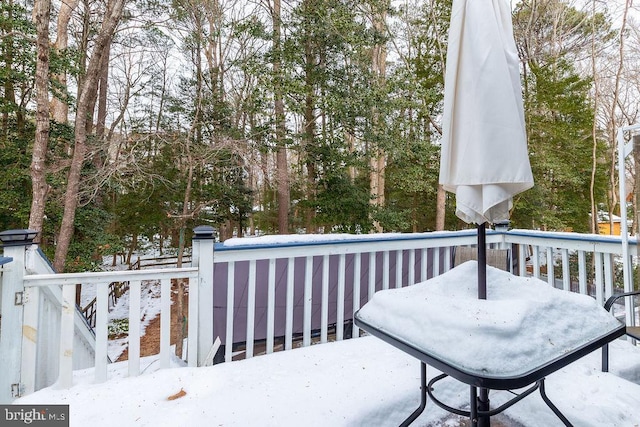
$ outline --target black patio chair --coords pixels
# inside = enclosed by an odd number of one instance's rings
[[[608,298],[604,306],[607,311],[610,311],[613,305],[618,299],[640,295],[640,290],[636,291],[633,291],[611,296],[612,297]],[[605,344],[602,348],[602,372],[608,372],[609,357],[608,344]],[[640,326],[626,326],[625,330],[625,334],[633,338],[633,339],[640,340]]]

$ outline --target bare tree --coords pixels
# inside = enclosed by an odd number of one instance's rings
[[[290,189],[286,142],[286,131],[282,81],[280,77],[282,70],[281,47],[281,0],[274,0],[271,12],[273,29],[272,35],[273,49],[274,53],[272,62],[274,78],[274,98],[276,142],[277,146],[276,163],[278,214],[278,230],[280,234],[285,234],[289,232],[289,217]]]
[[[598,127],[596,118],[594,114],[592,129],[592,165],[590,185],[591,213],[591,218],[590,229],[591,233],[598,233],[598,207],[596,206],[595,195],[596,174],[598,161],[598,156],[597,152],[598,144]],[[600,94],[599,80],[596,76],[597,72],[597,67],[595,19],[592,19],[592,26],[591,49],[591,60],[593,79],[593,88],[594,92],[593,101],[593,105],[594,111],[598,111]],[[595,17],[597,10],[597,0],[592,0],[592,16]]]
[[[429,68],[435,72],[441,72],[442,80],[444,81],[446,46],[446,33],[442,27],[443,17],[439,14],[442,8],[442,0],[430,0],[426,2],[416,0],[406,4],[402,9],[403,15],[400,28],[389,28],[386,33],[389,38],[390,44],[394,49],[392,55],[400,58],[407,69],[415,68],[415,58],[421,53],[428,53],[433,55],[438,66]],[[445,229],[446,194],[442,186],[438,184],[436,191],[436,207],[435,230],[441,231]],[[428,111],[428,129],[421,130],[425,133],[425,138],[429,138],[431,129],[435,135],[442,135],[442,131],[438,117],[438,109]],[[431,43],[428,47],[422,46],[416,40],[416,33],[424,33]],[[429,167],[437,167],[436,164]]]
[[[79,0],[66,0],[61,2],[60,9],[58,15],[56,29],[56,40],[53,46],[56,52],[61,53],[68,47],[68,29],[71,16],[78,5]],[[54,96],[51,102],[51,112],[53,120],[59,123],[66,123],[68,120],[68,103]],[[67,89],[67,78],[66,73],[61,73],[53,76],[58,85],[58,91],[63,91]]]
[[[30,169],[32,184],[32,201],[29,220],[29,228],[40,232],[39,240],[42,233],[45,204],[48,191],[48,185],[46,181],[46,155],[49,138],[50,123],[49,116],[48,86],[49,80],[49,25],[51,4],[50,0],[35,0],[33,15],[37,31],[36,89],[36,129]]]
[[[377,207],[383,207],[385,203],[385,177],[386,155],[376,142],[370,155],[370,182],[371,204]],[[387,52],[385,42],[383,41],[375,44],[372,50],[372,70],[377,79],[376,83],[379,88],[383,88],[386,78],[386,62]],[[373,27],[375,31],[381,34],[385,34],[386,24],[386,13],[389,6],[388,2],[384,2],[377,9],[373,11]],[[383,121],[378,110],[375,106],[372,112],[372,126],[376,127],[381,125]],[[382,226],[376,221],[373,226],[378,233],[383,231]]]
[[[117,26],[121,18],[126,0],[110,0],[107,5],[102,24],[95,41],[90,60],[80,87],[75,119],[74,144],[73,155],[68,175],[66,192],[64,198],[64,210],[54,258],[54,268],[58,271],[63,271],[67,255],[74,230],[74,223],[78,199],[82,167],[85,161],[85,155],[87,147],[87,129],[90,124],[90,119],[94,105],[98,83],[102,69],[102,62]]]
[[[103,139],[106,125],[107,109],[107,98],[109,74],[109,60],[111,43],[108,43],[102,60],[99,81],[99,88],[97,96],[98,104],[96,126],[96,135],[99,140]]]

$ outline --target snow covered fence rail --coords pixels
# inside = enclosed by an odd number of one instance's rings
[[[294,338],[301,337],[303,346],[309,346],[317,333],[320,342],[327,342],[330,328],[335,325],[335,340],[342,340],[345,332],[343,326],[360,306],[368,301],[376,290],[411,285],[448,270],[451,266],[451,247],[474,244],[475,230],[457,232],[442,232],[411,234],[339,235],[313,235],[268,236],[256,238],[232,239],[216,245],[214,260],[214,336],[219,336],[224,344],[224,361],[231,361],[235,350],[243,344],[245,357],[254,357],[255,342],[264,343],[266,353],[273,353],[277,337],[281,339],[285,350],[292,349]],[[358,336],[358,328],[352,326],[351,335]]]
[[[354,313],[380,289],[408,286],[445,272],[452,267],[455,250],[462,246],[473,246],[476,242],[476,230],[406,234],[265,236],[260,238],[231,239],[214,247],[212,227],[197,227],[194,231],[192,268],[92,273],[54,274],[36,245],[4,246],[4,256],[13,259],[2,272],[0,360],[7,374],[0,376],[0,404],[49,385],[57,379],[61,387],[71,385],[72,370],[95,365],[96,380],[105,380],[107,376],[107,303],[108,283],[128,280],[132,285],[131,313],[140,313],[140,283],[149,280],[161,282],[161,367],[169,364],[169,320],[171,279],[189,279],[188,363],[193,367],[209,363],[215,349],[214,338],[220,337],[224,346],[224,361],[232,360],[234,347],[244,346],[245,357],[254,357],[256,342],[268,353],[277,350],[276,343],[286,350],[293,348],[295,340],[305,346],[317,341],[326,342],[335,324],[335,340],[360,335],[359,329],[349,322]],[[600,304],[613,293],[623,259],[621,237],[522,230],[497,231],[489,230],[486,242],[493,247],[509,251],[512,258],[509,269],[515,274],[545,277],[553,286],[593,295]],[[75,309],[75,284],[98,283],[99,313],[94,337]],[[140,341],[139,324],[130,313],[129,374],[139,374]],[[637,242],[631,238],[625,272],[637,253]],[[629,303],[625,314],[627,324],[634,324],[633,308]],[[634,286],[630,277],[624,285]]]
[[[538,278],[545,276],[549,284],[563,289],[593,296],[599,304],[604,305],[604,301],[614,293],[614,285],[622,282],[622,276],[623,266],[621,238],[617,236],[611,236],[562,232],[549,232],[515,229],[504,233],[503,237],[505,244],[519,245],[520,264],[528,263],[530,274]],[[637,240],[631,238],[629,258],[626,265],[632,265],[634,259],[637,255]],[[576,272],[572,270],[577,269],[577,289],[572,286]],[[633,277],[629,277],[630,288],[633,288]],[[557,274],[555,267],[561,268],[561,273]]]
[[[97,305],[95,337],[95,373],[96,381],[101,382],[107,379],[108,304],[109,284],[115,281],[130,283],[128,366],[129,376],[137,376],[140,372],[140,320],[141,282],[146,281],[159,281],[161,285],[161,315],[160,368],[169,367],[170,353],[170,327],[171,279],[187,279],[190,284],[198,277],[198,267],[180,268],[89,273],[45,274],[24,275],[24,289],[36,287],[62,286],[63,303],[60,324],[59,370],[58,386],[69,387],[72,383],[74,321],[76,293],[76,284],[97,285],[96,291]],[[197,322],[189,322],[189,349],[197,347]],[[197,291],[190,292],[189,318],[197,319]],[[197,363],[197,352],[189,352],[189,364],[194,367]],[[37,330],[37,324],[30,326]],[[190,288],[196,291],[197,285]]]
[[[264,236],[257,238],[232,239],[215,246],[213,311],[214,335],[222,338],[225,361],[231,361],[237,349],[244,350],[244,357],[254,357],[257,344],[263,345],[266,353],[272,353],[280,341],[284,350],[293,348],[294,339],[301,337],[302,346],[311,345],[313,336],[323,343],[328,340],[331,329],[335,324],[335,340],[342,340],[350,327],[352,336],[359,336],[359,329],[349,323],[350,317],[380,289],[408,286],[445,272],[452,267],[454,253],[457,247],[475,245],[476,230],[409,234]],[[603,304],[604,298],[613,294],[616,256],[621,261],[621,237],[566,233],[553,233],[525,230],[491,231],[487,235],[487,243],[496,248],[507,249],[516,261],[509,264],[513,274],[541,276],[546,273],[550,285],[587,294],[591,290],[598,302]],[[577,258],[578,287],[572,288],[570,260]],[[560,266],[561,272],[556,279],[555,264]]]
[[[564,232],[546,232],[531,230],[510,230],[503,235],[505,244],[519,245],[520,262],[524,263],[525,255],[529,255],[528,264],[531,268],[531,275],[542,279],[544,266],[547,282],[553,286],[591,296],[601,305],[614,293],[627,292],[635,288],[633,268],[638,256],[638,243],[636,237],[623,240],[620,236],[599,235]],[[626,301],[624,305],[624,316],[626,325],[635,326],[638,322],[633,301]],[[576,272],[571,273],[573,263],[573,270],[577,269],[577,287],[574,287]],[[561,269],[561,274],[556,274],[555,269],[557,263]]]
[[[213,339],[211,310],[213,266],[213,228],[205,226],[195,228],[192,240],[193,266],[186,268],[167,268],[132,271],[91,272],[56,274],[43,253],[33,241],[35,233],[30,230],[11,230],[4,232],[3,237],[21,237],[8,243],[3,240],[3,256],[12,260],[0,275],[0,365],[4,372],[0,377],[0,404],[9,403],[16,398],[56,383],[59,388],[71,387],[73,380],[73,370],[95,367],[95,378],[98,382],[107,380],[108,350],[108,287],[111,282],[126,282],[130,284],[129,295],[128,368],[130,377],[140,374],[141,302],[142,282],[160,283],[160,349],[159,364],[161,368],[170,366],[170,316],[172,280],[183,280],[189,283],[187,358],[188,366],[200,366],[207,364],[216,347]],[[76,288],[78,284],[95,286],[97,302],[96,329],[92,330],[76,304]],[[206,302],[206,310],[201,309]]]

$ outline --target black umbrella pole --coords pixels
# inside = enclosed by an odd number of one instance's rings
[[[486,280],[486,223],[477,225],[477,229],[478,265],[478,299],[487,299]]]
[[[487,299],[486,272],[486,222],[477,226],[478,266],[478,299]],[[488,389],[484,388],[479,389],[478,406],[478,411],[482,411],[484,414],[478,416],[478,427],[490,427],[490,417],[486,414],[490,409],[489,396]]]

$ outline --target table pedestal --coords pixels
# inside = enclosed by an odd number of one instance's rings
[[[545,383],[545,378],[538,380],[534,385],[523,392],[517,395],[496,409],[491,410],[489,404],[489,389],[483,388],[480,389],[480,396],[478,393],[478,388],[474,386],[470,386],[470,410],[467,411],[452,407],[442,402],[434,396],[433,391],[434,384],[450,375],[442,374],[437,376],[427,383],[426,368],[426,364],[421,361],[421,383],[420,387],[421,401],[420,406],[406,419],[400,425],[400,427],[407,427],[420,416],[426,407],[427,394],[436,405],[449,412],[461,416],[470,418],[472,427],[490,427],[490,420],[491,416],[497,415],[534,392],[538,389],[542,398],[545,403],[563,423],[567,427],[573,427],[573,425],[551,401],[546,394]],[[486,396],[484,401],[482,400],[483,389]]]

